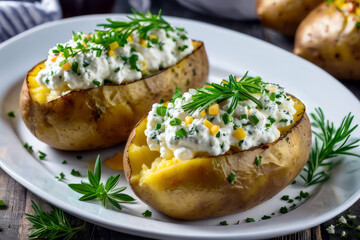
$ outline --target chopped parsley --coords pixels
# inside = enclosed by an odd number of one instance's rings
[[[71,175],[79,177],[81,177],[81,173],[80,172],[75,170],[76,169],[72,169],[71,174]]]
[[[62,171],[59,175],[60,176],[56,176],[54,177],[58,179],[58,181],[63,181],[65,179],[65,175]]]
[[[229,180],[230,184],[234,184],[235,179],[235,175],[232,171],[231,174],[229,176]]]
[[[254,222],[255,222],[254,218],[250,218],[249,217],[245,220],[247,223]]]
[[[280,213],[285,214],[283,213],[288,213],[288,209],[285,205],[284,207],[281,207],[279,211]]]
[[[272,218],[270,217],[272,216],[265,215],[260,219],[265,220]]]
[[[289,195],[285,195],[281,197],[281,201],[282,200],[288,201],[289,199]]]
[[[256,164],[257,166],[261,165],[261,162],[262,156],[258,156],[257,158],[256,156]]]
[[[27,143],[26,143],[23,145],[24,147],[25,148],[31,153],[35,152],[33,151],[33,147]]]
[[[43,153],[45,152],[39,151],[38,150],[39,155],[39,159],[42,160],[44,160],[47,155],[48,154]]]
[[[224,226],[228,225],[227,221],[223,221],[219,223],[220,225]]]
[[[10,113],[9,111],[7,115],[12,118],[15,118],[15,115],[13,111],[10,111]]]
[[[152,212],[148,210],[147,210],[141,214],[145,217],[151,217],[152,216]]]
[[[67,164],[67,161],[65,160],[63,160],[62,164]]]

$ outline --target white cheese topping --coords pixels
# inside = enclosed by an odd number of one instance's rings
[[[109,83],[120,84],[124,82],[130,82],[140,79],[145,76],[175,64],[193,51],[192,41],[186,36],[184,31],[175,29],[174,30],[154,29],[148,32],[149,40],[141,40],[137,31],[133,32],[127,43],[123,46],[119,46],[114,43],[113,49],[110,49],[104,45],[98,44],[91,40],[93,35],[74,34],[74,38],[63,44],[59,44],[50,50],[47,60],[45,62],[46,68],[40,71],[36,77],[36,80],[39,84],[44,85],[52,91],[46,100],[50,101],[73,90],[85,89],[100,86]],[[66,57],[62,51],[58,52],[60,47],[68,47],[67,53],[71,56]],[[85,49],[84,51],[79,51],[79,46]],[[71,53],[78,52],[76,55]]]
[[[347,223],[347,221],[344,216],[341,216],[338,220],[340,223],[345,224]]]
[[[169,102],[166,108],[161,104],[154,104],[148,115],[147,129],[144,131],[147,138],[147,142],[151,150],[160,152],[162,157],[167,159],[174,158],[185,160],[191,159],[198,153],[206,153],[212,156],[220,155],[225,153],[232,147],[238,148],[244,150],[267,143],[271,143],[280,137],[280,132],[277,128],[288,126],[293,123],[293,116],[296,112],[293,100],[285,95],[284,89],[276,85],[267,85],[263,88],[270,88],[277,97],[271,101],[270,97],[271,91],[263,91],[263,94],[252,94],[264,105],[262,110],[252,101],[240,101],[237,106],[232,116],[233,120],[226,125],[222,117],[228,109],[232,99],[226,100],[219,104],[219,110],[218,114],[212,115],[208,113],[205,117],[197,110],[191,115],[182,109],[183,105],[192,101],[192,97],[196,92],[196,90],[191,89],[173,102]],[[247,136],[240,141],[235,132],[244,131]],[[190,117],[194,120],[190,123],[185,120]],[[211,126],[215,126],[212,131]],[[206,124],[203,123],[207,120]]]

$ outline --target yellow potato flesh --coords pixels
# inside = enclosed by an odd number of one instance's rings
[[[224,215],[246,210],[272,197],[291,182],[300,172],[307,160],[311,143],[311,135],[310,124],[305,111],[305,106],[294,97],[297,112],[294,116],[294,124],[286,128],[280,129],[282,135],[277,141],[244,151],[230,152],[224,155],[204,157],[183,161],[176,159],[161,159],[159,152],[151,151],[147,145],[144,133],[146,126],[147,118],[144,118],[134,130],[129,139],[124,154],[124,170],[129,183],[136,195],[149,205],[172,217],[183,219],[197,219]],[[235,173],[235,183],[230,185],[229,178],[230,173]],[[262,156],[261,165],[257,166],[255,161],[258,156]]]

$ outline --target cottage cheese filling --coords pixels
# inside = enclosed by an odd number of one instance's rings
[[[51,91],[46,101],[50,101],[71,91],[97,87],[106,84],[120,84],[126,82],[131,82],[175,64],[193,51],[192,41],[187,36],[183,29],[174,28],[171,30],[157,29],[153,29],[148,32],[147,40],[141,39],[135,30],[127,40],[127,43],[121,46],[115,41],[107,45],[97,44],[94,34],[85,35],[78,33],[74,34],[72,39],[65,43],[56,46],[49,50],[49,55],[45,62],[46,68],[40,71],[36,77],[36,80],[39,84],[44,85]]]
[[[200,113],[198,109],[191,115],[182,109],[183,105],[192,101],[192,97],[197,91],[193,89],[185,93],[174,101],[167,103],[167,107],[162,104],[154,104],[148,115],[147,129],[144,131],[147,138],[147,142],[151,150],[160,152],[162,157],[166,159],[170,159],[174,157],[183,160],[188,160],[194,158],[197,153],[206,153],[212,156],[220,155],[226,153],[230,148],[236,148],[244,150],[267,143],[271,143],[280,137],[280,132],[278,128],[289,126],[293,123],[293,116],[296,112],[294,105],[294,101],[286,95],[283,88],[274,84],[267,84],[263,86],[263,94],[253,94],[264,105],[262,110],[252,101],[248,100],[239,102],[232,116],[232,121],[225,123],[223,117],[229,107],[232,99],[228,99],[218,104],[218,110],[212,111],[209,109],[205,112]]]

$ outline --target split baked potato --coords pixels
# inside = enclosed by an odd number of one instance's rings
[[[259,18],[263,25],[287,35],[292,36],[295,34],[297,28],[300,23],[313,8],[320,4],[324,0],[295,0],[257,0],[257,13]]]
[[[272,197],[288,185],[300,172],[307,161],[311,144],[311,129],[309,119],[305,112],[305,105],[295,97],[290,96],[295,103],[296,112],[293,116],[294,123],[280,130],[281,136],[274,142],[245,150],[229,150],[226,154],[218,156],[198,157],[190,160],[168,159],[162,159],[159,152],[150,150],[144,133],[147,123],[147,116],[143,118],[133,130],[128,140],[124,154],[124,171],[129,184],[136,195],[147,204],[172,217],[182,219],[197,219],[220,216],[246,210],[259,204]],[[228,180],[232,172],[235,177],[233,184]],[[261,165],[256,164],[256,159],[261,156]],[[142,171],[143,168],[151,170]]]
[[[63,150],[84,150],[104,148],[125,141],[135,125],[150,109],[152,104],[163,99],[170,99],[174,92],[176,87],[180,87],[184,91],[190,88],[196,88],[202,86],[208,78],[209,66],[204,44],[199,41],[193,41],[194,51],[175,65],[162,70],[154,74],[135,81],[118,85],[112,84],[88,89],[73,91],[54,100],[40,104],[36,99],[42,98],[50,91],[44,86],[40,86],[34,78],[45,65],[43,61],[29,71],[23,83],[20,95],[20,108],[23,120],[30,131],[40,140],[55,148]]]
[[[360,80],[360,0],[349,1],[341,0],[334,1],[322,4],[311,12],[303,21],[297,30],[295,40],[294,53],[312,62],[325,70],[337,78],[351,80]]]

